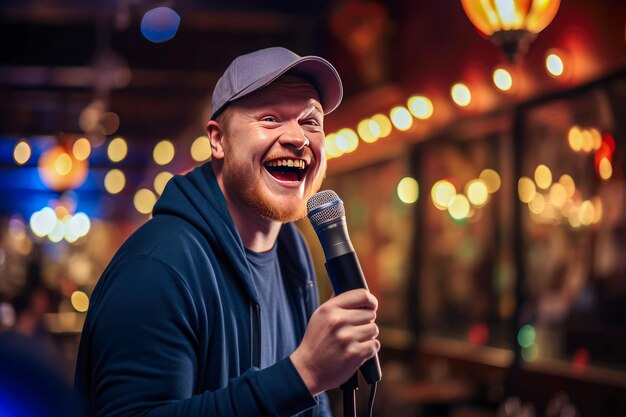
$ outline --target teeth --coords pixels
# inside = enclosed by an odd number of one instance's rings
[[[288,167],[294,167],[300,169],[304,169],[305,167],[305,162],[302,160],[296,159],[298,160],[288,159],[284,159],[280,160],[274,160],[267,163],[266,164],[267,166],[274,167],[279,167],[283,166]]]

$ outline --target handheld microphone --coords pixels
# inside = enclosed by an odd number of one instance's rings
[[[349,290],[360,288],[368,289],[361,267],[348,234],[343,203],[335,192],[331,190],[325,190],[317,193],[310,198],[307,203],[307,214],[322,246],[326,260],[326,269],[330,278],[335,293],[339,294]],[[383,376],[377,354],[361,365],[360,369],[364,378],[370,385],[380,380]]]

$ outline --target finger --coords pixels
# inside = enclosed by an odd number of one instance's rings
[[[368,324],[346,327],[340,330],[337,335],[338,339],[346,341],[364,342],[369,341],[376,338],[379,334],[379,330],[377,325],[373,323],[368,323]]]
[[[331,300],[337,305],[343,308],[350,309],[361,308],[372,309],[376,310],[378,306],[378,301],[375,296],[365,289],[355,289],[339,294]]]

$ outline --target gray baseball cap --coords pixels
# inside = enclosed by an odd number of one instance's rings
[[[300,56],[287,49],[280,47],[263,49],[237,57],[229,66],[216,84],[212,97],[211,120],[215,118],[229,103],[248,95],[270,84],[286,73],[299,76],[312,83],[319,94],[324,113],[328,114],[337,108],[342,100],[343,90],[341,79],[335,68],[326,60],[317,56]]]

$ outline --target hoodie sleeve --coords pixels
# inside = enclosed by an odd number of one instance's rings
[[[100,294],[94,294],[94,303],[89,324],[87,353],[80,358],[78,366],[87,369],[86,387],[79,387],[87,396],[90,410],[89,415],[98,417],[163,416],[197,417],[206,416],[287,416],[299,413],[317,405],[317,400],[312,397],[288,358],[262,370],[252,368],[230,381],[227,386],[219,390],[194,394],[197,364],[198,338],[195,331],[199,319],[192,295],[183,281],[167,266],[147,256],[137,256],[110,270],[108,274],[117,274],[114,279],[104,280]]]

